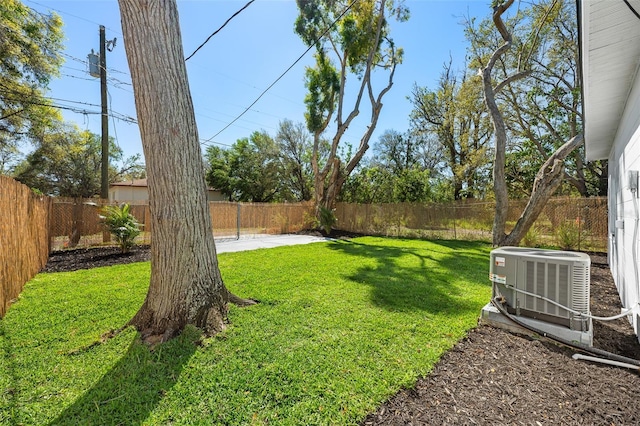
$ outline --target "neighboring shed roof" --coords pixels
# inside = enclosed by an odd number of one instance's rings
[[[120,182],[113,183],[110,185],[111,187],[115,186],[124,187],[142,187],[146,188],[148,186],[146,177],[143,179],[138,179]],[[210,187],[206,188],[210,191],[218,191],[217,189]]]
[[[622,0],[577,0],[580,9],[581,45],[584,103],[584,128],[587,160],[592,160],[608,158],[629,93],[640,64],[640,19],[633,14],[632,8],[640,13],[640,0],[627,0],[630,7]]]
[[[112,183],[110,186],[114,186],[135,187],[147,187],[147,179],[145,178],[143,179],[138,179],[121,182]]]

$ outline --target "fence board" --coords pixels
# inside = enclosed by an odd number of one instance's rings
[[[458,202],[445,204],[423,204],[411,203],[389,204],[373,204],[369,205],[338,203],[335,212],[337,219],[336,228],[345,231],[366,234],[431,238],[482,240],[491,241],[491,232],[495,206],[494,202],[471,200],[463,200]],[[607,197],[578,198],[564,197],[550,199],[529,235],[528,245],[557,245],[564,248],[578,250],[606,251],[608,235]],[[507,231],[511,230],[526,205],[526,200],[515,200],[510,203],[507,222]],[[563,247],[570,242],[569,246]]]
[[[433,238],[485,240],[490,241],[495,204],[491,202],[474,200],[463,200],[455,203],[439,204],[427,204],[405,203],[367,205],[338,203],[335,213],[338,220],[336,226],[340,230],[365,234]],[[210,209],[214,235],[218,238],[232,238],[241,235],[291,233],[312,227],[313,207],[312,203],[291,203],[285,204],[259,203],[210,202]],[[607,198],[578,198],[560,197],[551,199],[534,225],[534,233],[538,244],[562,245],[558,236],[563,231],[571,231],[578,239],[574,249],[584,250],[607,251]],[[74,246],[77,233],[81,234],[77,242],[79,246],[103,244],[102,234],[103,230],[98,217],[98,206],[105,205],[105,201],[95,200],[54,199],[51,234],[54,238],[52,246],[56,249]],[[132,213],[143,226],[143,232],[137,242],[150,244],[152,232],[148,205],[132,205]],[[526,203],[523,199],[510,202],[507,226],[508,231],[514,225]]]
[[[0,176],[0,225],[0,259],[4,259],[0,267],[0,319],[4,316],[9,306],[19,295],[25,283],[38,273],[47,262],[50,249],[49,242],[49,224],[51,208],[51,201],[49,197],[37,196],[26,186],[6,176]]]

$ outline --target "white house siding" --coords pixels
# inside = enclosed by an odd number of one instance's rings
[[[139,204],[144,204],[148,203],[148,190],[147,186],[116,185],[112,185],[109,192],[109,202]],[[220,191],[212,189],[208,189],[208,201],[228,201],[228,198],[223,195]]]
[[[640,320],[640,311],[638,304],[640,297],[640,284],[638,280],[640,273],[640,264],[638,254],[640,250],[640,191],[632,192],[629,186],[629,171],[640,171],[640,76],[636,73],[634,82],[618,127],[609,159],[609,230],[610,234],[609,251],[609,263],[624,308],[634,307],[633,325],[635,332],[639,336]]]
[[[143,204],[148,201],[148,192],[147,187],[131,186],[112,186],[110,190],[109,198],[111,202],[121,202],[134,203],[138,202]]]

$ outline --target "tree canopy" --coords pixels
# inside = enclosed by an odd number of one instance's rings
[[[331,209],[347,178],[360,162],[369,147],[369,141],[375,129],[382,107],[382,99],[392,86],[396,67],[402,60],[402,49],[397,47],[390,35],[389,16],[401,21],[408,19],[408,10],[401,1],[381,0],[362,0],[355,2],[328,0],[297,0],[299,15],[295,24],[295,31],[308,46],[315,46],[316,65],[306,69],[306,84],[308,91],[305,101],[307,108],[305,117],[309,131],[313,133],[313,150],[311,160],[314,182],[314,196],[318,213],[320,208]],[[368,98],[371,116],[367,127],[354,151],[343,159],[338,153],[346,151],[341,143],[345,132],[359,114],[363,97]],[[321,165],[320,154],[322,136],[331,128],[330,147],[326,160]],[[380,89],[373,88],[372,75],[376,69],[388,77]],[[353,82],[353,90],[347,91],[347,82]],[[350,98],[346,93],[356,93]]]
[[[460,79],[449,62],[444,67],[436,89],[432,90],[415,85],[410,98],[413,108],[411,115],[412,131],[425,137],[433,136],[438,143],[438,148],[452,181],[454,199],[473,198],[482,196],[489,180],[489,150],[492,134],[490,122],[483,100],[481,83],[479,77],[470,75],[464,70]]]
[[[212,145],[207,148],[205,155],[205,162],[208,170],[206,175],[208,184],[212,187],[218,189],[232,201],[251,202],[287,202],[308,201],[312,198],[311,151],[311,137],[302,122],[295,124],[289,120],[283,120],[279,125],[276,136],[272,137],[266,131],[254,132],[247,138],[240,139],[227,149]],[[326,149],[326,142],[322,141],[320,157],[324,157]]]
[[[62,21],[57,14],[45,15],[35,11],[16,0],[3,0],[0,4],[0,172],[7,172],[17,158],[19,142],[33,136],[33,132],[51,124],[51,120],[58,118],[58,113],[43,96],[51,78],[57,74],[62,61],[60,53],[62,46]]]
[[[79,130],[77,126],[57,122],[32,137],[37,146],[22,162],[17,165],[14,176],[18,181],[47,195],[90,198],[100,194],[101,174],[101,136],[85,130]],[[109,153],[110,168],[109,173],[109,183],[144,176],[144,167],[139,164],[139,155],[125,158],[121,150],[111,138]]]

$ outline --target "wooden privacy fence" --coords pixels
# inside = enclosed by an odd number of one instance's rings
[[[454,203],[440,204],[420,204],[408,203],[367,205],[339,203],[336,208],[337,229],[364,234],[449,239],[480,240],[490,241],[495,204],[491,202],[472,200],[463,200]],[[561,197],[550,199],[523,244],[531,246],[554,245],[569,249],[607,251],[607,198],[579,198]],[[214,236],[218,238],[237,238],[244,235],[290,233],[313,227],[313,203],[293,203],[289,204],[257,203],[211,202],[210,207]],[[99,218],[100,207],[105,204],[99,200],[59,199],[53,201],[51,225],[52,249],[56,250],[70,247],[98,245],[109,242],[109,235],[105,234]],[[150,244],[152,233],[148,205],[131,205],[131,211],[142,225],[143,232],[137,242]],[[511,201],[508,214],[507,231],[512,228],[524,208],[526,200]]]
[[[50,197],[37,196],[26,186],[8,177],[0,175],[0,241],[0,258],[2,262],[0,266],[0,318],[3,317],[9,305],[20,293],[25,283],[40,271],[46,263],[49,255],[49,221],[52,204]]]
[[[387,204],[356,204],[338,203],[335,213],[337,218],[336,228],[345,231],[374,235],[400,236],[449,239],[482,240],[491,241],[491,233],[495,207],[495,202],[463,200],[455,203],[439,204],[419,204],[409,203]],[[581,198],[559,197],[550,200],[522,244],[528,246],[555,245],[565,249],[580,250],[606,251],[608,238],[607,203],[606,197]],[[507,226],[507,231],[511,230],[526,205],[526,200],[510,201]]]
[[[258,203],[209,202],[214,236],[218,238],[237,238],[243,235],[292,233],[309,228],[313,210],[313,203],[288,203],[284,204]],[[67,248],[91,246],[109,243],[110,238],[100,221],[100,209],[107,204],[106,200],[54,198],[53,203],[51,226],[52,250],[58,250]],[[153,232],[151,225],[149,208],[148,204],[131,204],[131,212],[142,226],[143,231],[136,241],[139,244],[150,244]]]

